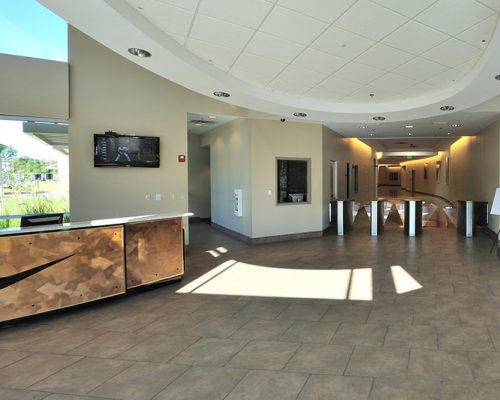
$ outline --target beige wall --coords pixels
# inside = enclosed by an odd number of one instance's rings
[[[210,203],[211,199],[210,184],[210,151],[208,147],[201,147],[200,135],[188,134],[188,184],[189,194],[188,199],[189,207],[189,211],[193,213],[195,217],[204,218],[210,218],[211,214],[211,208]]]
[[[247,114],[245,110],[199,95],[154,74],[123,58],[70,26],[69,33],[70,91],[69,143],[71,152],[70,163],[70,191],[71,213],[74,221],[155,213],[188,211],[188,163],[178,163],[176,155],[187,154],[187,112],[201,112],[243,116]],[[93,134],[110,130],[121,133],[160,136],[160,168],[155,169],[137,168],[93,168]],[[146,193],[162,195],[161,201],[145,200]]]
[[[312,124],[266,120],[251,120],[252,146],[251,156],[252,170],[252,212],[253,218],[252,229],[254,238],[310,232],[322,231],[321,214],[322,216],[322,127],[318,124]],[[308,202],[301,203],[277,204],[277,158],[299,158],[310,159],[310,193]],[[271,189],[271,195],[267,194]]]
[[[212,222],[248,237],[252,237],[252,228],[251,163],[250,158],[251,148],[250,125],[248,119],[238,119],[214,129],[202,137],[201,144],[210,146],[211,217]],[[241,189],[243,195],[242,204],[243,216],[234,216],[234,189]]]
[[[454,203],[458,200],[487,200],[491,206],[496,188],[499,187],[500,143],[499,139],[500,131],[499,121],[497,121],[478,135],[471,137],[462,137],[445,151],[436,156],[427,159],[405,162],[407,172],[403,183],[407,190],[411,190],[411,170],[416,170],[415,191],[436,194],[450,200]],[[492,217],[489,225],[491,229],[498,230],[499,224],[497,217]],[[441,169],[439,183],[436,179],[436,161],[441,161]],[[449,184],[446,183],[446,157],[449,157]],[[424,180],[424,166],[427,162],[429,166],[428,180]]]
[[[383,166],[378,168],[378,186],[400,186],[401,184],[401,180],[402,168],[400,167],[383,167]],[[396,180],[390,180],[389,178],[389,174],[394,172],[398,173],[398,179]]]
[[[330,161],[338,161],[338,199],[346,199],[347,192],[346,169],[349,162],[351,169],[351,194],[350,198],[360,202],[366,202],[372,199],[375,195],[375,170],[373,166],[373,160],[375,153],[372,148],[357,139],[344,138],[328,128],[323,126],[323,145],[322,143],[323,154],[323,229],[329,226],[329,206],[331,190],[330,175]],[[359,171],[359,188],[358,193],[354,193],[354,172],[352,168],[353,165],[358,165]]]
[[[24,57],[0,54],[0,115],[38,118],[54,120],[66,120],[68,116],[68,63]]]

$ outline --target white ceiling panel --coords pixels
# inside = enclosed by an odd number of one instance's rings
[[[290,82],[295,84],[300,83],[300,87],[304,87],[304,91],[310,89],[315,86],[325,78],[324,74],[321,74],[310,70],[289,66],[274,80],[281,81]]]
[[[288,65],[278,60],[251,54],[252,53],[244,52],[238,59],[234,65],[234,69],[243,70],[254,71],[259,74],[274,77],[284,69]],[[232,69],[230,72],[232,73]]]
[[[187,9],[194,12],[195,11],[198,4],[199,0],[157,0],[158,2],[168,4]],[[142,0],[134,0],[137,1],[141,1],[142,3]]]
[[[273,9],[260,28],[261,31],[267,33],[298,43],[305,45],[308,45],[324,31],[328,25],[326,23],[285,8],[277,6]],[[295,29],[292,27],[300,27],[300,29]]]
[[[497,12],[500,11],[500,0],[476,0],[483,4],[489,7],[495,11]]]
[[[444,88],[448,87],[452,85],[463,77],[464,73],[460,71],[454,69],[450,69],[429,79],[424,82],[430,85],[439,87]]]
[[[176,41],[183,46],[186,40],[186,36],[180,35],[166,31],[163,33],[165,33]]]
[[[407,77],[411,79],[422,81],[429,79],[438,74],[448,69],[448,68],[442,65],[436,63],[432,61],[421,58],[415,58],[409,62],[399,67],[392,72],[394,72]]]
[[[268,84],[266,88],[278,93],[289,95],[293,97],[299,97],[306,91],[311,88],[311,87],[303,82],[299,81],[290,81],[284,78],[280,78],[278,77]]]
[[[470,60],[463,64],[459,65],[454,68],[455,69],[465,73],[469,72],[475,65],[479,59],[479,57],[477,57],[475,58]]]
[[[329,23],[332,23],[354,4],[358,0],[306,0],[308,1],[300,0],[279,0],[280,5],[304,14]]]
[[[203,15],[197,15],[191,33],[191,38],[202,40],[227,47],[238,49],[242,49],[252,35],[253,31],[247,28],[207,16]]]
[[[409,19],[388,9],[366,0],[360,0],[335,22],[335,26],[358,34],[373,40],[380,40],[406,22]]]
[[[414,57],[414,56],[406,52],[379,43],[369,49],[364,53],[359,56],[356,60],[357,61],[371,66],[389,71],[407,62]]]
[[[495,14],[458,35],[457,38],[479,48],[485,49],[489,43],[493,32],[496,26],[497,22],[497,15]]]
[[[331,74],[339,69],[349,61],[346,59],[328,54],[314,49],[308,48],[298,57],[294,60],[292,65],[301,68],[308,69],[324,74]]]
[[[436,29],[454,36],[492,15],[494,11],[473,0],[439,0],[439,1],[417,16],[415,19]]]
[[[386,73],[386,72],[380,69],[371,67],[366,65],[355,62],[350,62],[343,67],[333,75],[336,78],[343,79],[362,84],[367,84],[372,81],[380,77]]]
[[[244,0],[201,0],[199,11],[202,14],[217,18],[240,25],[255,29],[259,26],[273,5],[265,0],[254,0],[250,1]]]
[[[144,0],[140,1],[134,0],[129,0],[129,3],[135,6],[141,6],[142,8],[139,12],[141,13],[162,31],[166,31],[176,35],[186,36],[188,32],[194,13],[185,9],[152,0]]]
[[[357,90],[363,86],[357,83],[333,77],[330,77],[317,86],[316,86],[315,90],[331,91],[340,97],[344,97]],[[308,92],[309,94],[312,90]]]
[[[368,85],[352,93],[348,96],[342,99],[342,102],[351,103],[360,103],[358,102],[378,104],[385,102],[392,101],[398,98],[403,98],[399,94],[391,91],[383,90],[377,90]],[[374,97],[370,96],[371,94],[375,94]]]
[[[414,21],[409,21],[385,38],[384,38],[382,42],[396,48],[418,55],[447,40],[449,36],[425,25]]]
[[[274,77],[267,74],[262,74],[255,71],[243,70],[236,67],[231,68],[231,75],[241,80],[259,87],[265,87]]]
[[[390,0],[372,0],[372,1],[392,10],[411,18],[415,17],[418,14],[437,1],[435,0],[418,0],[414,1]]]
[[[311,46],[313,48],[330,54],[348,59],[352,59],[358,56],[369,48],[375,44],[375,42],[353,33],[332,26],[328,30],[324,32],[322,36],[315,41]]]
[[[405,90],[405,94],[407,98],[414,97],[416,97],[429,94],[434,93],[440,89],[435,86],[424,83],[419,83],[415,85],[410,87]]]
[[[329,102],[341,100],[345,95],[338,91],[333,90],[322,86],[316,86],[301,97],[307,99],[325,101]],[[349,93],[353,91],[351,90]]]
[[[388,73],[370,83],[370,85],[375,91],[382,90],[386,90],[394,92],[401,92],[414,85],[418,83],[418,81],[396,74],[392,73]]]
[[[201,58],[225,71],[229,69],[239,54],[240,51],[227,47],[216,45],[195,39],[189,39],[186,45],[186,47]]]
[[[288,63],[292,61],[298,54],[304,50],[304,46],[264,33],[258,31],[252,39],[246,48],[246,51],[254,54],[276,59]]]
[[[475,47],[456,39],[450,39],[425,53],[421,56],[436,62],[447,66],[452,67],[462,64],[469,60],[478,56],[481,52],[481,50]]]

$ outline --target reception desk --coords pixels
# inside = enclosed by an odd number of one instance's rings
[[[131,290],[156,283],[181,278],[184,273],[184,243],[182,218],[192,214],[163,214],[154,215],[22,228],[9,228],[0,230],[0,322],[30,316],[124,294]]]

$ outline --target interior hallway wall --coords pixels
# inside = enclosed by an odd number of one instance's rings
[[[411,170],[416,170],[416,179],[415,188],[416,192],[432,193],[448,199],[454,203],[458,200],[483,200],[488,201],[491,207],[496,188],[499,187],[500,179],[499,169],[500,165],[500,125],[497,121],[475,136],[461,138],[451,145],[447,150],[432,158],[405,162],[407,172],[406,177],[406,189],[411,190]],[[491,229],[497,231],[500,225],[497,217],[492,217],[489,224]],[[449,157],[449,182],[446,181],[446,161]],[[428,164],[428,179],[424,179],[424,164]],[[437,162],[441,162],[441,166],[438,179],[436,174]]]
[[[327,228],[329,224],[329,216],[330,190],[330,161],[338,161],[338,199],[347,199],[346,163],[349,163],[351,170],[351,194],[350,198],[360,202],[366,202],[374,198],[376,181],[375,176],[376,171],[373,165],[373,160],[376,156],[375,151],[370,147],[357,139],[345,138],[328,128],[323,126],[322,129],[322,142],[323,159],[322,163],[323,185],[323,229]],[[353,184],[354,180],[354,174],[353,165],[358,165],[359,171],[359,191],[355,193]]]
[[[210,163],[210,149],[201,145],[200,135],[188,134],[188,155],[187,159],[188,165],[188,187],[189,195],[188,197],[189,211],[193,213],[195,217],[202,218],[210,218],[211,214]]]
[[[69,148],[71,153],[70,160],[70,197],[72,221],[158,213],[179,213],[188,211],[188,165],[177,161],[177,156],[181,154],[187,155],[187,112],[196,112],[243,116],[248,115],[246,110],[197,94],[152,73],[118,55],[71,26],[69,34],[70,90]],[[156,136],[160,136],[160,168],[93,168],[93,134],[112,130],[120,133]],[[145,194],[161,194],[161,201],[145,200]]]
[[[250,124],[247,119],[237,119],[214,129],[202,136],[201,141],[202,146],[210,146],[211,220],[216,224],[250,238],[252,237],[252,222],[251,167],[250,153],[251,149]],[[234,215],[234,189],[241,189],[243,194],[242,203],[243,216]]]
[[[382,166],[378,168],[378,186],[395,186],[399,187],[402,185],[401,176],[403,172],[401,167],[386,167]],[[398,180],[390,180],[389,178],[391,173],[398,173]]]

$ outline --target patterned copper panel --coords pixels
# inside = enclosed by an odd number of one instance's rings
[[[120,294],[125,292],[123,237],[123,226],[109,227],[47,232],[35,234],[0,237],[0,278],[15,276],[52,261],[74,254],[73,256],[31,275],[0,290],[0,321],[22,317],[62,308]]]
[[[156,282],[180,276],[184,273],[182,218],[174,218],[172,219],[146,222],[132,223],[127,224],[125,228],[126,236],[127,284],[127,288],[131,288]]]

